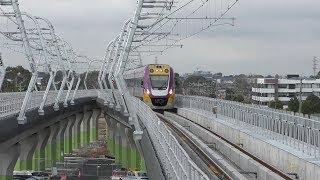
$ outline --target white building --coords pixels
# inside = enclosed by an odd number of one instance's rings
[[[298,99],[300,96],[300,91],[302,96],[302,100],[305,100],[309,95],[313,93],[315,95],[320,96],[320,79],[307,79],[299,80],[301,79],[296,77],[294,78],[285,79],[269,78],[258,78],[255,83],[252,89],[252,99],[255,104],[268,105],[269,102],[273,100],[280,100],[286,106],[292,97],[296,96]],[[299,86],[302,85],[302,88]]]

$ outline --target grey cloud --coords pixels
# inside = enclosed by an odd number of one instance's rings
[[[217,27],[183,42],[184,48],[171,49],[159,58],[159,62],[171,64],[179,72],[188,72],[200,68],[217,72],[222,72],[234,74],[241,73],[281,74],[292,73],[311,74],[311,60],[314,55],[320,56],[320,10],[320,1],[316,0],[295,1],[289,0],[268,0],[240,0],[228,16],[238,18],[234,27],[227,26]],[[88,1],[80,0],[20,0],[22,9],[36,15],[47,17],[55,24],[57,31],[73,44],[76,51],[95,58],[100,58],[104,55],[105,47],[110,40],[119,33],[122,23],[132,15],[137,1],[131,0],[92,0]],[[10,60],[9,64],[18,64],[22,62],[22,56],[5,51],[6,58]],[[144,59],[144,63],[150,63],[154,61],[154,57]]]

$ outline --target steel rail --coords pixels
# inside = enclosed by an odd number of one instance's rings
[[[227,179],[231,180],[232,178],[215,162],[195,143],[192,139],[181,130],[177,127],[161,114],[160,113],[156,113],[156,114],[162,122],[163,122],[173,131],[179,136],[181,140],[187,144],[200,158],[208,167],[211,172],[221,179]]]
[[[213,135],[219,138],[225,142],[226,143],[232,146],[244,154],[248,156],[253,159],[253,160],[257,162],[271,171],[283,178],[287,180],[293,180],[293,178],[292,178],[287,174],[273,166],[269,164],[263,160],[254,155],[242,148],[238,145],[234,143],[233,143],[222,136],[214,132],[210,129],[198,123],[194,122],[191,120],[176,113],[174,113],[174,114],[191,122],[197,125],[211,133]]]

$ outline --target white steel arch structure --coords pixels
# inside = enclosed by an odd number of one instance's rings
[[[156,55],[164,53],[167,49],[175,47],[182,47],[180,42],[212,27],[224,25],[233,25],[235,19],[225,17],[230,10],[239,0],[183,0],[179,1],[169,0],[138,0],[134,16],[125,22],[119,35],[108,44],[106,53],[99,69],[98,80],[100,91],[107,95],[111,94],[111,98],[104,98],[104,104],[121,112],[125,115],[129,117],[128,123],[133,129],[133,139],[135,140],[137,147],[141,149],[139,142],[142,139],[143,131],[141,124],[149,131],[161,163],[167,163],[164,170],[166,177],[178,179],[190,179],[196,175],[200,179],[209,179],[190,159],[183,149],[166,128],[146,105],[129,94],[123,75],[126,70],[142,66],[142,58]],[[34,97],[31,97],[32,91],[36,89],[35,85],[40,67],[46,64],[50,77],[38,111],[42,115],[44,114],[43,107],[45,106],[52,83],[55,87],[54,79],[58,71],[61,71],[63,75],[60,87],[55,88],[54,95],[50,97],[55,111],[59,111],[59,105],[62,101],[64,107],[68,107],[69,99],[71,105],[74,104],[75,96],[81,80],[79,74],[77,83],[74,87],[74,83],[77,75],[72,65],[77,63],[82,64],[76,61],[79,56],[76,56],[70,44],[57,35],[52,24],[44,18],[25,15],[35,22],[32,29],[26,28],[25,22],[19,8],[18,0],[0,0],[0,8],[4,6],[13,8],[11,12],[6,12],[0,15],[9,17],[18,28],[20,32],[4,32],[0,31],[2,35],[12,40],[21,41],[31,70],[33,74],[27,91],[22,104],[18,119],[19,124],[24,124],[28,122],[25,116],[28,102]],[[44,55],[45,64],[35,58],[35,52],[39,52],[40,55]],[[92,60],[88,60],[89,66],[86,74],[88,74]],[[56,63],[56,68],[52,68],[53,64]],[[73,87],[74,89],[72,96],[70,97]],[[169,144],[171,147],[163,147]],[[182,163],[180,159],[184,160]]]
[[[120,94],[120,98],[113,95],[113,100],[108,102],[112,108],[115,102],[115,108],[119,110],[122,103],[124,109],[124,113],[130,115],[130,124],[135,125],[136,133],[140,135],[139,127],[136,114],[135,109],[131,101],[131,96],[128,91],[123,76],[124,71],[139,65],[134,64],[131,57],[142,53],[148,55],[162,54],[167,48],[178,47],[182,46],[177,44],[178,42],[191,37],[214,26],[229,25],[233,25],[235,19],[225,17],[230,10],[239,0],[225,1],[219,1],[211,0],[202,1],[200,0],[183,0],[180,2],[169,0],[164,1],[160,0],[138,0],[136,9],[133,17],[125,22],[119,36],[109,43],[106,54],[106,65],[103,65],[104,70],[102,70],[101,81],[103,81],[106,74],[108,74],[108,79],[111,91],[114,94],[116,88]],[[204,21],[205,25],[198,27],[195,31],[174,33],[180,24],[185,25],[184,21]],[[210,6],[210,2],[214,2],[214,8],[210,10],[204,8]],[[103,86],[107,87],[105,82]],[[178,36],[173,38],[170,36]],[[116,87],[113,85],[115,81]]]
[[[155,117],[151,118],[150,116],[146,117],[150,110],[146,110],[142,114],[140,108],[144,108],[144,106],[136,107],[137,100],[130,95],[123,76],[124,71],[142,65],[141,60],[141,54],[147,56],[161,54],[169,48],[178,47],[182,47],[178,43],[212,27],[224,25],[233,25],[235,18],[224,18],[230,10],[239,0],[225,1],[220,1],[219,13],[215,4],[215,11],[208,16],[198,12],[209,4],[209,0],[204,1],[190,0],[182,0],[180,3],[173,0],[138,0],[136,9],[133,17],[124,23],[123,27],[119,36],[109,43],[105,57],[109,57],[104,67],[107,67],[103,71],[101,79],[104,80],[104,75],[108,73],[108,79],[113,99],[106,103],[120,111],[120,104],[123,108],[123,113],[129,115],[129,124],[134,127],[134,138],[139,148],[139,141],[142,136],[142,129],[139,122],[146,123],[145,126],[156,123],[160,123]],[[193,176],[188,173],[187,167],[178,163],[176,164],[171,164],[170,170],[164,170],[168,178],[184,178],[189,179]],[[194,31],[178,32],[178,25],[183,26],[188,25],[188,21],[206,21],[206,26],[203,25]],[[175,157],[169,157],[161,153],[161,147],[158,152],[165,160],[161,163],[169,162]],[[199,179],[209,179],[201,170],[195,168],[194,172],[201,174]],[[133,56],[139,55],[140,63],[135,64]],[[181,167],[183,170],[179,173],[173,171]],[[120,98],[114,95],[117,90],[120,94]],[[149,118],[149,122],[143,120]],[[113,85],[115,80],[116,87]],[[137,115],[139,113],[139,120]],[[163,141],[159,139],[157,141]]]
[[[6,31],[0,29],[0,33],[7,39],[13,42],[16,42],[23,47],[26,58],[28,60],[32,76],[27,90],[17,119],[19,124],[24,124],[28,122],[25,115],[31,100],[38,97],[33,97],[32,92],[38,90],[36,84],[39,72],[42,71],[49,74],[49,79],[44,92],[41,92],[42,99],[38,109],[39,115],[44,115],[44,110],[43,109],[48,99],[49,94],[55,96],[54,101],[54,109],[55,111],[59,110],[59,103],[63,100],[63,106],[67,107],[71,92],[73,88],[75,89],[73,92],[70,103],[72,105],[81,80],[80,75],[77,82],[74,88],[74,83],[76,78],[75,75],[80,73],[74,72],[78,70],[72,68],[76,63],[76,57],[70,44],[61,37],[56,34],[54,27],[50,21],[45,18],[33,15],[20,11],[18,0],[0,0],[0,16],[8,19],[12,25],[12,30]],[[57,88],[54,80],[58,71],[62,71],[63,77],[60,87]],[[63,95],[66,86],[67,88],[66,94],[63,98]],[[51,92],[52,87],[57,91]]]

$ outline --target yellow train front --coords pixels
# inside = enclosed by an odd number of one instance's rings
[[[163,110],[174,109],[175,93],[174,71],[169,65],[163,64],[151,64],[140,68],[126,72],[124,76],[126,80],[128,88],[132,95],[140,98],[148,105],[153,109],[158,109]]]

